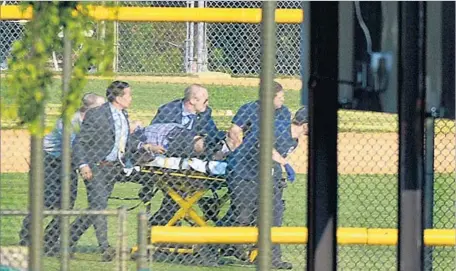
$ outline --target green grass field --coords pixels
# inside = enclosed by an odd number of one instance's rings
[[[342,175],[339,179],[339,227],[396,228],[397,218],[397,194],[396,175]],[[360,246],[362,245],[339,246],[339,264],[340,270],[395,270],[396,256],[396,248],[391,246]],[[454,228],[454,193],[456,189],[455,176],[446,174],[436,175],[434,215],[435,226],[439,228]],[[2,174],[0,183],[1,199],[0,209],[19,209],[23,210],[27,208],[28,185],[26,174],[15,174]],[[304,226],[306,222],[306,175],[300,175],[295,183],[289,185],[285,192],[286,210],[284,226]],[[75,259],[71,261],[71,270],[111,270],[114,264],[99,263],[99,254],[89,253],[77,253]],[[0,223],[1,234],[0,245],[15,245],[18,241],[18,233],[22,217],[2,217]],[[434,254],[434,270],[451,270],[454,265],[454,251],[449,247],[437,247]],[[305,268],[305,245],[287,245],[283,246],[284,258],[293,263],[297,270]],[[217,268],[209,268],[152,262],[152,270],[201,270],[249,270],[253,267],[228,266]],[[136,214],[144,208],[142,206],[128,213],[128,243],[131,248],[136,242]],[[131,183],[117,183],[112,196],[128,196],[133,197],[137,195],[139,185]],[[89,248],[95,249],[97,243],[92,227],[78,243],[80,249]],[[87,206],[85,186],[80,181],[76,209],[83,209]],[[111,244],[116,244],[117,218],[109,218]],[[59,266],[58,259],[45,257],[45,270],[58,270]],[[133,206],[137,201],[110,200],[109,208],[114,209],[122,205]],[[157,194],[152,203],[153,209],[158,208],[162,196]],[[128,261],[129,270],[134,270],[136,264],[132,261]]]
[[[338,226],[345,227],[395,228],[397,223],[397,177],[393,175],[341,175],[339,179],[339,211]],[[133,104],[129,111],[132,119],[138,119],[147,125],[160,105],[183,96],[184,84],[164,84],[129,81],[133,87]],[[396,248],[385,246],[359,246],[339,246],[339,270],[396,270]],[[224,129],[229,127],[232,116],[224,116],[227,110],[234,112],[243,104],[258,98],[258,88],[247,87],[208,85],[210,96],[210,105],[214,111],[214,118],[219,128]],[[397,115],[391,114],[339,110],[339,132],[350,131],[364,133],[397,132]],[[434,223],[436,228],[454,228],[454,199],[456,188],[455,175],[442,174],[436,175],[435,188]],[[27,209],[28,185],[26,174],[12,173],[2,173],[0,184],[0,209]],[[304,226],[306,222],[306,175],[299,175],[297,181],[288,187],[285,193],[286,205],[285,226]],[[4,246],[17,244],[21,217],[1,217],[0,226],[0,244]],[[75,259],[71,261],[71,270],[112,270],[113,264],[104,264],[99,262],[99,255],[91,253],[77,253]],[[439,247],[434,250],[434,270],[453,270],[454,262],[454,251],[448,247]],[[208,270],[251,270],[255,267],[230,266],[217,268],[208,268],[160,263],[153,262],[153,270],[199,271]],[[58,116],[61,93],[59,86],[60,82],[56,80],[56,84],[50,91],[50,100],[47,109],[47,127],[51,128]],[[288,245],[283,247],[285,259],[292,262],[297,270],[303,270],[305,266],[305,246]],[[136,197],[139,185],[130,183],[118,183],[112,196]],[[136,243],[136,214],[143,206],[128,213],[128,242],[131,247]],[[94,92],[103,95],[109,81],[101,80],[90,80],[84,90]],[[300,93],[296,91],[287,91],[285,104],[294,112],[300,106]],[[95,248],[97,244],[93,229],[91,227],[78,244],[82,248]],[[454,122],[439,120],[436,124],[436,130],[440,133],[456,133]],[[76,208],[85,209],[87,204],[85,186],[81,181]],[[45,270],[59,270],[59,260],[53,258],[45,258]],[[117,218],[110,218],[110,236],[112,244],[116,244]],[[109,208],[114,209],[122,205],[133,206],[137,201],[110,200]],[[2,129],[14,128],[17,120],[7,118],[2,110]],[[4,104],[11,105],[11,101],[5,95],[8,86],[0,84],[0,96]],[[161,199],[161,195],[156,195],[151,206],[157,209]],[[135,262],[129,261],[129,270],[135,270]],[[373,143],[365,142],[366,146]]]
[[[156,111],[159,106],[172,100],[183,97],[183,91],[186,85],[182,84],[172,84],[141,82],[131,81],[133,92],[133,102],[129,111],[132,119],[138,119],[142,121],[146,124],[150,122]],[[208,85],[210,100],[210,105],[214,111],[214,118],[220,128],[225,129],[229,126],[232,116],[221,115],[221,111],[231,110],[234,114],[240,106],[246,102],[258,99],[258,89],[253,87],[228,86],[214,85]],[[384,113],[362,112],[357,111],[339,110],[339,131],[342,132],[350,131],[355,132],[396,132],[398,128],[397,121],[398,123],[397,115]],[[55,121],[59,114],[61,99],[60,81],[57,79],[55,84],[49,91],[49,100],[47,110],[48,116],[47,121],[47,125],[51,127]],[[107,86],[111,82],[104,80],[89,80],[83,92],[90,91],[103,95]],[[300,107],[300,91],[287,91],[285,104],[294,112]],[[436,123],[436,130],[440,133],[456,133],[454,122],[442,120]],[[0,96],[6,105],[3,110],[7,108],[10,104],[11,100],[6,97],[7,84],[0,84]],[[7,128],[16,127],[17,120],[8,119],[2,115],[2,128]]]

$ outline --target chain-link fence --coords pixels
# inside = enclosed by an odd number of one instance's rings
[[[174,23],[170,22],[156,23],[134,23],[114,22],[114,30],[116,34],[114,47],[116,52],[114,68],[118,73],[165,74],[181,74],[205,71],[221,72],[238,76],[257,76],[260,71],[260,24],[222,23]],[[298,24],[282,24],[278,26],[277,59],[276,69],[279,74],[287,76],[299,76],[299,56],[300,28]],[[119,1],[120,6],[139,7],[185,7],[194,8],[203,7],[236,8],[261,8],[261,1]],[[9,54],[12,43],[21,37],[24,22],[2,22],[2,42],[0,46],[3,69],[7,70],[7,63],[4,61]],[[56,70],[61,70],[62,56],[61,52],[56,52],[51,56],[49,65]],[[103,38],[103,30],[106,31],[106,25],[95,24],[90,35],[98,40]],[[300,8],[300,2],[281,1],[278,6],[282,8]],[[7,1],[9,5],[16,3]]]
[[[229,226],[256,225],[259,146],[258,80],[251,78],[208,79],[193,77],[182,77],[183,73],[198,71],[198,66],[236,76],[257,76],[260,68],[260,30],[257,24],[203,24],[204,36],[198,60],[198,23],[117,23],[117,75],[110,81],[90,78],[85,91],[97,94],[106,99],[106,88],[116,79],[128,82],[131,89],[132,103],[125,91],[125,84],[120,83],[111,97],[114,102],[101,105],[100,98],[85,96],[97,108],[84,115],[84,122],[77,131],[72,153],[73,169],[80,172],[72,176],[74,209],[104,210],[126,205],[129,209],[126,237],[134,255],[136,243],[136,213],[143,209],[147,212],[149,225],[200,226]],[[339,184],[339,227],[397,228],[398,118],[393,114],[339,110],[338,158]],[[305,226],[307,217],[307,156],[306,111],[300,111],[300,80],[278,79],[285,91],[277,90],[275,101],[275,148],[279,155],[273,156],[277,162],[272,170],[274,183],[273,212],[275,226]],[[161,244],[150,247],[150,265],[157,270],[207,270],[200,266],[226,266],[227,270],[243,270],[255,263],[256,247],[251,245],[235,245],[206,246]],[[8,129],[2,118],[1,143],[1,209],[25,210],[28,205],[28,175],[30,159],[30,135],[26,130]],[[455,165],[455,126],[453,121],[437,119],[435,124],[433,225],[436,229],[454,229]],[[71,238],[76,252],[70,262],[72,270],[90,269],[95,270],[112,269],[113,265],[102,263],[116,255],[110,248],[119,248],[116,233],[121,228],[116,219],[72,217]],[[59,139],[60,89],[57,81],[51,92],[46,121],[48,134],[45,138],[45,201],[49,209],[59,209],[59,155],[55,148]],[[391,270],[396,268],[396,246],[340,245],[338,253],[338,265],[340,270]],[[278,54],[276,70],[278,75],[299,75],[299,25],[278,25]],[[24,235],[20,234],[24,217],[1,216],[1,255],[20,265]],[[274,267],[305,269],[306,245],[282,245],[273,248]],[[451,247],[433,247],[434,270],[452,270],[455,262]],[[120,3],[126,6],[193,6],[198,9],[198,2],[137,1]],[[206,7],[259,7],[260,1],[225,2],[205,1]],[[8,31],[2,32],[1,40],[9,39],[22,30],[14,30],[11,22],[1,21]],[[45,257],[46,270],[58,269],[59,258]],[[299,8],[300,2],[284,2],[278,7]],[[147,73],[154,76],[123,77],[121,73]],[[202,84],[208,92],[198,86],[185,89],[196,82]],[[54,231],[48,241],[59,240]],[[115,108],[119,105],[119,109],[127,109],[128,116]],[[74,121],[77,127],[81,119],[77,114]],[[126,268],[133,269],[134,262],[129,261]],[[120,161],[116,150],[123,150]],[[1,46],[2,54],[9,51]],[[8,87],[1,84],[2,92]],[[52,218],[46,218],[45,226]],[[11,248],[14,252],[2,252]]]
[[[119,34],[118,39],[118,58],[117,72],[140,73],[169,74],[189,73],[205,71],[221,72],[238,76],[257,76],[260,71],[260,24],[224,23],[190,23],[118,23]],[[279,74],[289,76],[299,76],[299,57],[300,27],[296,24],[283,24],[278,26],[277,59],[276,69]],[[197,8],[201,7],[226,8],[261,8],[261,1],[147,1],[143,2],[127,2],[122,4],[130,6],[179,7]],[[300,8],[301,3],[296,1],[283,1],[278,3],[278,8]]]

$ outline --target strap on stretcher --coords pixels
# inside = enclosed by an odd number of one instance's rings
[[[226,180],[222,178],[208,176],[198,175],[194,175],[181,173],[175,172],[166,172],[156,169],[147,169],[141,168],[141,172],[147,173],[151,173],[161,175],[167,175],[177,177],[185,177],[195,179],[210,180],[215,181],[219,181],[223,182]]]

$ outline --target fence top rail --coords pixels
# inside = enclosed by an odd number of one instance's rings
[[[220,23],[260,23],[262,18],[262,13],[260,8],[177,8],[155,7],[108,7],[88,5],[89,15],[96,20],[109,21],[134,22],[197,22]],[[31,6],[23,12],[19,6],[15,5],[0,6],[0,20],[30,20],[33,15]],[[297,24],[303,22],[304,17],[304,13],[302,9],[275,9],[275,16],[276,23],[280,23]]]
[[[43,215],[54,215],[67,216],[90,215],[101,215],[114,216],[118,216],[122,209],[120,208],[116,210],[47,210],[43,211]],[[29,214],[31,213],[27,210],[0,210],[0,216],[24,216]]]

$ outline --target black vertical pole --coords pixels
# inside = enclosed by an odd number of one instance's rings
[[[425,146],[424,161],[425,165],[424,192],[424,227],[427,229],[432,229],[433,225],[434,187],[434,163],[435,131],[435,108],[434,111],[426,118],[425,123]],[[424,258],[424,270],[428,271],[432,271],[432,266],[433,258],[432,254],[433,248],[431,247],[425,247],[424,250],[425,253]]]
[[[399,213],[398,271],[418,271],[423,270],[423,258],[424,244],[423,240],[424,218],[423,214],[424,148],[424,122],[425,100],[424,58],[425,54],[425,27],[424,23],[425,6],[424,2],[404,1],[400,3],[400,46],[399,69],[399,106],[398,110],[399,114]]]
[[[442,75],[442,105],[445,110],[443,117],[455,120],[455,1],[442,1]]]
[[[312,76],[309,81],[309,140],[308,211],[307,215],[308,231],[307,266],[307,270],[332,271],[337,269],[337,246],[336,242],[337,218],[337,121],[338,99],[338,86],[336,80],[319,79],[319,76],[326,78],[337,78],[338,74],[338,2],[310,2],[311,23],[311,72]]]
[[[310,72],[309,70],[310,66],[310,60],[309,62],[310,54],[310,20],[311,16],[310,11],[310,1],[302,1],[301,6],[303,13],[303,21],[300,25],[300,63],[301,61],[300,70],[302,83],[301,96],[301,105],[308,106],[309,102],[309,92],[308,87],[306,83],[309,78]]]

